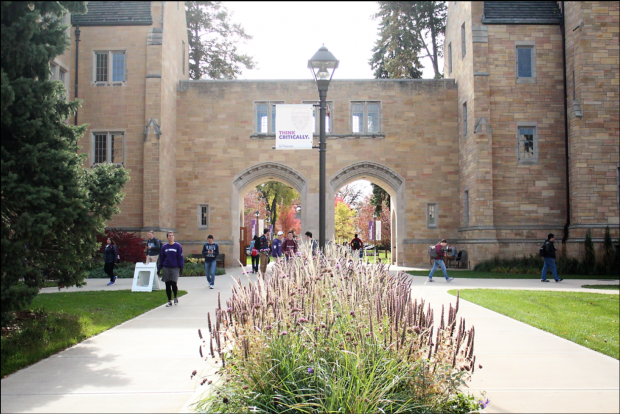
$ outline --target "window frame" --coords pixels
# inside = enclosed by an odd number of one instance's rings
[[[470,214],[469,193],[469,188],[465,188],[464,193],[464,204],[463,208],[464,212],[464,227],[468,227],[470,222]]]
[[[90,144],[91,142],[90,152],[91,166],[107,163],[116,165],[124,167],[126,162],[126,129],[109,129],[107,130],[90,130]],[[112,153],[111,136],[117,134],[122,136],[122,154],[123,162],[110,162],[112,157]],[[103,162],[96,162],[96,135],[102,135],[106,133],[106,161],[102,163]]]
[[[448,45],[448,73],[451,74],[452,74],[452,69],[453,64],[452,59],[452,48],[451,41]]]
[[[349,100],[349,129],[351,134],[358,135],[376,135],[384,133],[382,129],[383,127],[382,116],[383,112],[382,107],[382,101],[378,100],[369,100],[365,101],[355,100]],[[363,121],[364,131],[360,132],[353,132],[353,106],[356,104],[364,104],[364,113],[363,118],[365,121],[364,123]],[[378,131],[368,132],[368,104],[378,104]]]
[[[517,161],[518,165],[534,165],[538,164],[539,158],[539,139],[538,126],[536,121],[529,122],[523,121],[515,123],[517,124],[516,129],[517,153]],[[520,128],[531,128],[534,130],[533,139],[533,153],[531,158],[521,158],[520,145],[521,145],[519,132]]]
[[[127,84],[128,73],[127,66],[127,49],[115,48],[106,49],[102,48],[103,49],[93,49],[92,53],[91,82],[91,86],[126,86]],[[107,53],[107,80],[103,81],[97,81],[97,55]],[[123,81],[113,81],[114,71],[114,54],[117,54],[121,52],[124,56],[123,63]]]
[[[514,50],[515,72],[515,78],[517,84],[535,84],[537,80],[536,59],[536,43],[533,41],[515,41]],[[519,49],[531,49],[530,59],[531,57],[531,77],[519,77],[519,66],[518,57]]]
[[[466,26],[464,21],[463,24],[461,26],[461,37],[462,55],[462,59],[464,59],[466,55],[467,50],[466,45]]]
[[[184,40],[182,40],[182,75],[185,75],[185,49],[186,49]],[[178,3],[177,4],[178,6]]]
[[[273,125],[273,112],[275,105],[281,104],[285,104],[285,101],[277,101],[261,100],[253,101],[253,129],[255,134],[266,135],[275,135],[275,129]],[[268,132],[260,132],[258,129],[258,114],[257,107],[262,104],[266,104],[268,106],[267,111],[268,124],[267,128]]]
[[[465,139],[467,137],[468,131],[468,120],[467,105],[467,101],[462,102],[462,123],[463,133],[462,137]]]
[[[208,230],[210,227],[210,204],[208,203],[199,203],[197,206],[197,229],[200,230]],[[206,224],[202,224],[202,208],[206,208]]]
[[[320,109],[318,106],[320,102],[318,101],[308,101],[304,100],[301,104],[309,104],[313,105],[313,116],[315,120],[315,130],[313,134],[318,135],[320,134],[320,122],[319,113]],[[334,134],[333,129],[334,107],[334,101],[326,101],[327,106],[329,111],[329,124],[325,126],[328,126],[328,130],[326,130],[326,135]]]
[[[438,203],[434,202],[432,203],[427,203],[426,206],[426,215],[427,229],[434,229],[438,228]],[[434,215],[434,223],[430,223],[430,217],[431,207],[432,207]]]

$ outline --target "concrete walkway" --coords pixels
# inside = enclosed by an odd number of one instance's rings
[[[1,381],[1,412],[176,412],[188,410],[188,404],[194,401],[202,391],[196,380],[189,380],[193,369],[207,376],[218,368],[209,366],[198,355],[198,327],[207,332],[207,312],[213,312],[217,304],[217,294],[221,293],[223,304],[230,294],[230,276],[241,277],[241,269],[227,269],[227,275],[216,278],[216,289],[210,291],[204,277],[181,278],[179,288],[188,292],[174,308],[159,307],[51,357],[11,375]],[[491,403],[486,412],[541,413],[562,413],[619,412],[619,361],[465,301],[461,301],[459,316],[466,318],[467,327],[474,325],[476,329],[475,356],[484,369],[477,369],[469,386],[474,393],[485,390]],[[537,280],[458,279],[458,272],[450,272],[456,279],[448,285],[440,274],[435,277],[436,283],[428,284],[425,277],[413,277],[414,294],[429,301],[439,315],[442,304],[454,303],[455,298],[447,293],[447,289],[488,288],[541,290],[586,291],[579,286],[586,284],[611,284],[619,281],[567,280],[561,283],[542,284]],[[131,280],[119,280],[112,288],[105,286],[107,279],[91,279],[83,290],[114,290],[131,288]],[[59,292],[54,287],[43,292]],[[163,306],[166,293],[161,292]],[[601,290],[597,292],[615,294]]]

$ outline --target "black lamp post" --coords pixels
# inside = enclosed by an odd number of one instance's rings
[[[257,210],[255,213],[256,219],[256,235],[259,236],[259,221],[258,221],[260,214],[261,213]]]
[[[326,102],[326,96],[329,84],[337,67],[339,62],[334,56],[326,47],[322,46],[308,62],[308,66],[311,70],[318,87],[320,102],[320,139],[319,143],[320,163],[320,178],[319,201],[319,245],[321,250],[323,250],[326,242],[325,233],[325,220],[326,212],[325,193],[326,171],[326,134],[325,130]]]

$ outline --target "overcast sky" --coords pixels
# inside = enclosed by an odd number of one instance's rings
[[[339,66],[334,75],[334,79],[373,79],[373,73],[368,62],[372,55],[372,50],[378,37],[378,21],[371,16],[378,11],[378,2],[229,2],[225,1],[221,3],[233,14],[232,21],[240,24],[253,39],[240,46],[240,50],[252,56],[257,64],[257,68],[252,70],[245,69],[239,79],[311,79],[311,73],[306,63],[323,44],[329,49],[340,62]],[[424,60],[424,78],[432,79],[434,75],[429,58]]]

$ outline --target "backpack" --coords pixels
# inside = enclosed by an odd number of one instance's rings
[[[256,248],[252,248],[251,252],[251,256],[255,256],[254,257],[258,256],[258,250]]]
[[[436,249],[437,246],[433,245],[430,245],[428,251],[429,257],[432,259],[437,259],[438,255]]]
[[[355,250],[359,250],[361,248],[360,243],[361,242],[357,239],[354,239],[352,242],[352,248]]]
[[[541,246],[539,250],[539,256],[545,258],[547,254],[546,248],[547,242],[546,240]]]

